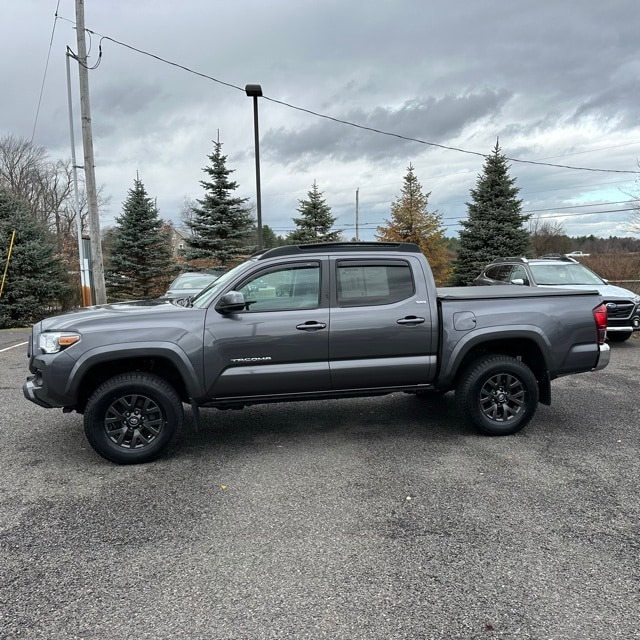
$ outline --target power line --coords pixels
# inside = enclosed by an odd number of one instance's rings
[[[324,114],[264,95],[263,99],[279,105],[324,119],[355,128],[407,141],[414,142],[428,146],[486,158],[490,158],[488,154],[432,142],[399,134],[352,122]],[[222,85],[244,92],[243,88],[208,75],[194,70],[186,66],[166,59],[160,56],[138,48],[111,37],[86,28],[89,33],[100,37],[99,56],[102,55],[101,41],[106,40],[179,69]],[[587,167],[583,167],[514,158],[504,156],[507,161],[538,166],[603,173],[640,174],[640,171],[628,170],[606,169]],[[65,18],[68,22],[73,22]]]
[[[579,208],[584,208],[596,206],[607,206],[619,204],[630,204],[634,202],[639,202],[633,199],[631,200],[617,201],[598,204],[594,204],[574,205],[562,207],[554,207],[543,209],[529,210],[522,213],[534,213],[552,211],[556,211]]]
[[[631,208],[614,209],[599,211],[592,212],[570,213],[556,215],[552,215],[540,216],[540,219],[555,218],[575,217],[597,215],[611,213],[619,213],[632,211],[636,211],[638,209],[635,207],[629,207]]]
[[[567,218],[574,217],[591,216],[612,213],[621,213],[633,211],[637,211],[639,207],[633,206],[628,208],[610,209],[600,211],[596,211],[572,213],[564,213],[556,215],[551,214],[547,215],[539,216],[540,219]],[[462,216],[449,216],[441,218],[444,220],[453,220],[458,222],[443,223],[442,226],[447,227],[454,226],[465,218]],[[378,221],[376,222],[370,222],[360,223],[360,226],[369,228],[383,225],[385,221]],[[351,228],[355,226],[354,223],[345,223],[340,225],[346,228]],[[576,207],[589,206],[595,205],[576,205]],[[621,203],[629,203],[634,201],[621,201]],[[532,212],[522,211],[525,215]],[[616,204],[614,201],[606,205]],[[542,211],[552,211],[550,210],[539,210]]]
[[[89,33],[100,37],[99,50],[99,56],[102,57],[102,49],[101,45],[104,40],[110,41],[116,44],[169,65],[180,69],[192,74],[212,81],[245,93],[245,89],[235,85],[218,79],[214,77],[194,70],[184,65],[170,61],[157,55],[138,48],[108,36],[99,33],[90,29],[84,29]],[[61,17],[62,20],[75,24],[72,20]]]
[[[630,204],[639,201],[635,200],[626,200],[622,201],[617,201],[601,203],[595,203],[580,205],[571,205],[563,207],[552,207],[543,209],[529,210],[523,210],[521,214],[526,215],[537,213],[542,213],[568,210],[572,209],[585,208],[600,206],[609,206],[619,204]],[[594,212],[582,213],[578,213],[574,215],[595,215],[599,213],[608,213],[618,211],[626,211],[636,209],[638,206],[634,206],[630,209],[617,209]],[[460,216],[444,216],[441,220],[457,220],[461,219]],[[556,216],[548,216],[551,217],[558,217]]]
[[[551,159],[559,157],[565,157],[577,155],[581,155],[594,152],[607,150],[630,146],[632,146],[640,143],[640,141],[635,141],[631,142],[628,142],[616,145],[611,145],[606,147],[602,147],[569,153],[564,154],[556,156],[549,156],[543,159]]]
[[[293,109],[356,128],[408,141],[412,141],[425,145],[447,150],[488,158],[490,157],[488,154],[440,144],[427,141],[395,133],[387,132],[376,128],[358,124],[316,112],[265,96],[262,97],[267,100]],[[582,167],[513,158],[504,156],[507,161],[540,166],[605,173],[639,174],[640,171],[606,169]]]
[[[60,0],[59,0],[56,7],[49,46],[42,82],[38,101],[34,124],[31,139],[31,144],[34,139],[44,90],[53,42],[54,38],[55,30],[58,18],[58,11],[60,3]]]
[[[578,217],[591,216],[609,213],[621,213],[633,211],[637,211],[637,207],[632,207],[621,209],[615,209],[593,212],[568,213],[557,215],[548,215],[538,217],[541,219],[567,218]],[[383,225],[385,221],[359,223],[359,227],[369,230]],[[456,217],[444,218],[444,219],[453,220],[457,220],[457,222],[451,222],[442,224],[443,227],[455,227],[462,218]],[[344,230],[350,230],[355,228],[355,223],[346,222],[337,224]],[[274,231],[289,231],[295,229],[295,227],[269,226]]]

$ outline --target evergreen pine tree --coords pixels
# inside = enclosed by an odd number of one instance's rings
[[[447,243],[441,223],[441,215],[434,212],[428,212],[428,199],[431,193],[424,194],[420,183],[415,175],[411,163],[405,176],[401,194],[391,206],[391,220],[385,220],[386,226],[378,226],[376,236],[378,240],[389,242],[411,242],[417,244],[429,261],[437,286],[445,284],[451,271],[450,262],[450,254],[447,247]]]
[[[298,218],[292,218],[297,228],[288,235],[287,242],[291,244],[297,244],[340,241],[341,231],[330,231],[337,218],[331,216],[331,208],[326,203],[322,194],[319,190],[315,179],[312,188],[308,193],[308,200],[299,200],[299,206],[297,210],[302,216]]]
[[[285,239],[275,233],[271,227],[267,225],[263,225],[262,229],[263,241],[263,245],[265,249],[275,248],[286,244]],[[256,244],[257,242],[257,227],[255,230]]]
[[[205,190],[204,198],[197,200],[198,205],[194,206],[190,215],[184,222],[193,234],[187,239],[186,261],[208,259],[210,266],[227,267],[237,263],[242,256],[252,252],[254,248],[251,244],[253,232],[253,221],[250,211],[250,207],[246,206],[248,198],[239,198],[232,195],[239,185],[228,177],[234,172],[226,166],[227,156],[222,155],[222,144],[219,140],[214,142],[214,152],[208,156],[212,164],[202,169],[210,178],[199,182]]]
[[[68,294],[67,275],[60,259],[55,253],[54,244],[48,239],[46,229],[32,217],[22,201],[0,188],[0,263],[2,267],[0,279],[4,273],[5,265],[7,269],[0,301],[0,328],[22,326],[36,322],[52,312],[52,308],[57,307],[62,297]],[[8,266],[7,261],[13,230],[15,234]]]
[[[149,197],[141,180],[136,176],[133,188],[129,189],[127,198],[123,205],[123,214],[116,218],[116,225],[112,233],[106,275],[108,293],[111,299],[130,299],[156,297],[165,292],[175,274],[176,268],[172,259],[170,239],[163,227],[163,221],[159,218],[158,211],[153,199]]]
[[[497,141],[493,153],[486,158],[482,173],[478,176],[475,189],[470,190],[472,201],[467,203],[468,219],[460,222],[463,228],[459,233],[460,239],[460,247],[454,270],[453,285],[469,285],[488,263],[499,257],[526,255],[529,244],[529,233],[524,224],[531,216],[522,214],[522,201],[518,199],[519,187],[515,186],[516,179],[509,176],[509,166],[505,156],[501,152]]]

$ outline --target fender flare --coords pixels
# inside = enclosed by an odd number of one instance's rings
[[[523,325],[515,327],[511,326],[492,327],[472,331],[464,335],[454,346],[449,355],[443,354],[447,361],[446,365],[441,369],[437,386],[449,386],[455,378],[465,357],[473,350],[485,344],[503,340],[520,340],[532,343],[536,346],[543,360],[545,370],[549,375],[549,355],[553,347],[548,338],[540,328],[532,325]]]
[[[167,342],[137,342],[134,344],[130,343],[112,344],[94,348],[82,354],[75,363],[68,378],[65,393],[68,397],[77,398],[80,385],[88,370],[101,363],[107,363],[130,358],[153,357],[161,357],[167,359],[175,366],[183,381],[190,397],[200,397],[204,392],[201,382],[192,362],[184,351],[175,344]]]

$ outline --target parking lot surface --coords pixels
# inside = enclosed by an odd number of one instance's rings
[[[612,345],[612,363],[604,371],[554,381],[552,407],[543,406],[524,432],[505,438],[489,438],[459,423],[451,396],[426,398],[399,394],[378,398],[257,406],[237,412],[202,411],[202,430],[195,432],[189,411],[181,445],[164,458],[145,466],[121,467],[104,461],[86,444],[80,415],[42,409],[24,400],[20,387],[27,373],[26,350],[26,330],[0,333],[0,638],[103,639],[180,638],[221,640],[296,639],[523,639],[548,640],[640,638],[640,532],[639,339]]]

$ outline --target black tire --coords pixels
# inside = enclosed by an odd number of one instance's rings
[[[155,375],[141,372],[133,372],[115,376],[98,387],[88,400],[84,415],[84,426],[87,439],[96,452],[109,461],[120,464],[135,464],[149,462],[160,456],[181,434],[183,419],[183,406],[177,393],[165,380]]]
[[[534,415],[538,404],[538,385],[533,373],[524,363],[512,357],[500,355],[488,355],[473,361],[463,373],[456,391],[456,406],[466,420],[485,434],[499,436],[514,434],[524,428]]]
[[[632,336],[633,332],[615,332],[613,333],[607,333],[607,340],[610,342],[615,342],[619,343],[628,340]]]

